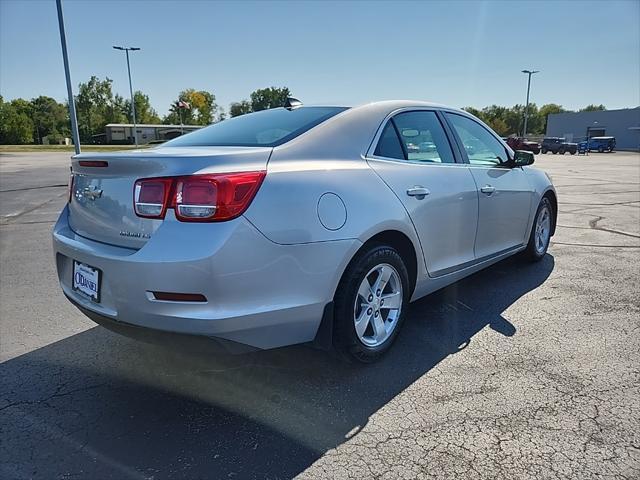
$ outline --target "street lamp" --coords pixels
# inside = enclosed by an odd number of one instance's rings
[[[137,51],[141,49],[137,47],[131,47],[113,46],[114,49],[118,50],[125,51],[126,55],[128,75],[129,81],[131,100],[131,104],[133,124],[133,133],[136,147],[138,147],[137,131],[136,118],[135,106],[134,95],[132,87],[129,56],[129,51]]]
[[[526,98],[526,102],[524,122],[524,128],[523,137],[526,137],[527,133],[528,116],[529,100],[530,91],[531,77],[534,73],[539,73],[539,71],[531,70],[522,70],[522,73],[528,74],[527,94]]]
[[[71,79],[67,49],[66,38],[61,0],[56,0],[57,11],[63,58],[68,98],[70,120],[75,153],[77,154],[81,153],[81,149],[75,107],[75,103]]]

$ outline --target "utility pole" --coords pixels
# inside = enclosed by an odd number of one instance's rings
[[[127,67],[129,83],[131,99],[131,103],[133,126],[133,134],[135,142],[136,147],[138,147],[137,128],[136,121],[136,117],[134,95],[132,85],[130,66],[129,55],[129,51],[138,51],[141,49],[138,47],[131,47],[113,46],[114,49],[118,50],[125,51],[126,55]]]
[[[57,11],[63,58],[68,96],[69,112],[71,122],[72,136],[74,144],[75,153],[77,154],[81,153],[80,142],[78,130],[77,120],[71,80],[67,50],[65,29],[64,28],[64,23],[61,0],[56,0]]]
[[[526,102],[524,121],[524,126],[523,137],[526,137],[527,133],[528,118],[529,100],[530,92],[531,76],[536,73],[539,73],[539,71],[531,70],[522,70],[522,73],[528,74],[528,76]]]

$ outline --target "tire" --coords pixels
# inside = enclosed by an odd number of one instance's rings
[[[604,153],[604,147],[600,146],[599,148],[598,146],[598,152],[600,153]]]
[[[554,150],[552,150],[552,152],[554,155],[558,153],[558,151]]]
[[[577,153],[575,152],[577,151],[574,150],[570,151],[570,153],[571,155],[575,155]]]
[[[385,245],[375,244],[357,255],[348,266],[338,286],[334,299],[334,344],[338,350],[348,358],[364,363],[370,363],[376,361],[390,349],[399,332],[405,317],[411,293],[408,272],[403,260],[395,249]],[[370,291],[371,287],[376,285],[381,271],[390,276],[382,291]],[[399,308],[389,308],[393,300],[393,306],[399,305]],[[388,303],[384,305],[385,295]]]
[[[540,261],[546,254],[550,242],[551,230],[553,226],[554,213],[552,204],[548,198],[544,197],[539,204],[535,217],[527,246],[523,253],[524,253],[525,258],[533,262]],[[538,243],[539,237],[537,236],[539,225],[539,223],[547,225],[539,228],[546,228],[546,233],[543,237],[541,243]],[[542,216],[546,210],[547,214],[547,221],[542,220]]]
[[[565,150],[563,149],[559,149],[558,153],[562,155],[566,154],[565,153]]]
[[[539,150],[535,150],[532,152],[536,155],[540,154],[540,150],[538,149]]]
[[[548,152],[548,150],[543,148],[542,150],[542,154],[547,154]]]

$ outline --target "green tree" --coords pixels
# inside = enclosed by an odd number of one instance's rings
[[[482,111],[479,110],[473,107],[464,107],[461,109],[475,116],[480,119],[482,119]]]
[[[562,113],[567,111],[561,105],[550,103],[552,104],[546,104],[541,107],[539,111],[539,115],[541,116],[543,124],[542,129],[540,133],[546,133],[548,118],[549,115],[552,114]]]
[[[600,111],[605,111],[606,109],[605,105],[600,104],[600,105],[591,104],[579,110],[579,112],[583,112]]]
[[[151,105],[148,95],[147,95],[140,91],[134,92],[136,116],[137,123],[142,124],[157,124],[161,123],[160,118],[155,110]],[[131,106],[131,101],[128,99],[123,102],[123,108],[124,112],[130,112]]]
[[[285,104],[286,100],[290,95],[290,90],[286,87],[268,87],[270,88],[258,89],[250,94],[252,111],[256,112],[259,111],[272,108],[281,107]]]
[[[0,144],[27,144],[33,142],[33,137],[34,125],[29,114],[31,109],[28,101],[21,99],[17,99],[10,102],[5,102],[0,95]]]
[[[230,105],[230,117],[234,117],[246,114],[252,112],[252,106],[250,101],[246,100],[243,100],[239,102],[235,102]]]
[[[85,141],[90,140],[92,135],[100,134],[104,133],[104,128],[107,123],[123,123],[126,119],[124,104],[122,97],[113,95],[112,86],[113,81],[107,77],[104,81],[95,76],[92,76],[88,82],[79,84],[78,94],[76,98],[76,106],[78,119],[80,138]]]
[[[219,108],[215,101],[215,95],[206,91],[197,91],[193,89],[187,89],[179,93],[178,100],[173,103],[170,108],[169,114],[164,118],[163,123],[168,124],[181,124],[208,125],[220,119],[219,114]],[[179,108],[180,101],[189,104],[190,108]]]
[[[34,137],[38,143],[42,143],[43,137],[48,136],[59,137],[70,133],[68,111],[64,104],[58,103],[55,99],[45,96],[41,96],[31,100],[31,104],[32,120],[35,128]]]

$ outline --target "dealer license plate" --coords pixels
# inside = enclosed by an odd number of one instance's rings
[[[101,271],[94,267],[78,262],[74,260],[73,265],[73,290],[81,292],[95,302],[100,302],[100,289]]]

